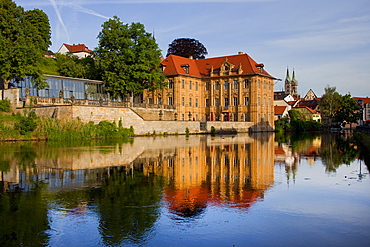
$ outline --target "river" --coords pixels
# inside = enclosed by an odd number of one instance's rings
[[[279,136],[272,134],[240,134],[213,137],[208,135],[140,137],[117,140],[0,143],[0,246],[206,246],[370,246],[370,199],[369,156],[350,140],[331,135]]]

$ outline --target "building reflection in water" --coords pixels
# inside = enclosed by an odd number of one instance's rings
[[[200,215],[207,206],[218,206],[243,209],[247,209],[257,201],[263,197],[264,193],[274,183],[274,139],[273,134],[250,134],[231,136],[196,136],[160,137],[154,138],[138,137],[129,143],[116,143],[70,147],[64,147],[52,148],[38,144],[27,144],[33,158],[25,162],[32,165],[19,166],[24,147],[18,146],[8,157],[8,169],[2,172],[1,181],[3,185],[3,190],[13,191],[17,190],[30,191],[37,180],[48,184],[48,191],[58,191],[65,188],[74,188],[81,186],[100,187],[102,182],[109,178],[112,167],[119,167],[127,173],[140,170],[144,176],[153,175],[162,176],[164,183],[164,193],[163,198],[170,211],[177,217],[195,217]]]
[[[146,174],[153,173],[164,177],[167,183],[164,189],[164,199],[170,211],[180,218],[199,217],[207,206],[218,206],[243,209],[247,209],[255,202],[263,197],[264,191],[274,184],[274,162],[273,158],[274,148],[273,135],[256,135],[252,137],[247,135],[218,137],[205,136],[194,138],[190,138],[189,143],[186,147],[165,150],[164,148],[158,156],[139,158],[135,162],[142,165]]]

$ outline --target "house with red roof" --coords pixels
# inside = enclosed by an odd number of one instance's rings
[[[172,105],[176,107],[177,120],[184,121],[194,120],[203,122],[208,121],[222,121],[251,122],[260,129],[270,130],[274,128],[274,109],[273,104],[274,98],[274,94],[273,90],[275,77],[271,76],[265,69],[263,63],[258,63],[247,54],[243,53],[239,53],[235,55],[195,60],[174,55],[170,55],[161,62],[161,67],[164,75],[167,77],[168,87],[164,89],[156,90],[153,92],[145,91],[143,97],[144,103]]]
[[[71,45],[67,44],[63,44],[60,48],[57,53],[64,54],[71,54],[76,56],[80,58],[84,58],[90,56],[91,56],[91,54],[92,50],[88,49],[88,47],[87,46],[83,44],[79,44],[75,45],[76,44]]]
[[[274,106],[274,119],[275,121],[284,117],[288,117],[289,115],[290,106]]]
[[[353,99],[357,102],[359,107],[360,107],[361,119],[359,124],[362,125],[366,124],[370,124],[370,98],[366,97],[353,97]]]
[[[321,122],[321,114],[318,112],[306,106],[298,106],[291,108],[299,111],[305,116],[306,120],[313,120],[319,122]]]

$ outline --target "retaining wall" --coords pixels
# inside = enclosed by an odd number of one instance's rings
[[[34,111],[39,117],[48,118],[58,118],[79,119],[85,123],[92,121],[96,124],[104,120],[111,122],[115,121],[117,124],[121,119],[123,127],[128,128],[133,127],[136,135],[145,135],[154,133],[159,134],[167,133],[170,134],[185,134],[187,129],[188,129],[190,133],[200,133],[211,132],[212,126],[217,130],[221,130],[234,129],[239,132],[247,132],[254,127],[252,122],[223,122],[217,121],[207,122],[202,130],[200,121],[146,121],[134,111],[129,108],[101,107],[83,106],[55,106],[32,108],[26,109]],[[22,112],[26,110],[25,108],[16,110]]]

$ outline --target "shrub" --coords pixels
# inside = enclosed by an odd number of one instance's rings
[[[26,134],[35,130],[37,126],[36,120],[37,118],[36,114],[34,112],[30,112],[27,116],[20,117],[20,118],[19,122],[15,124],[15,128],[19,130],[21,135],[26,135]]]
[[[187,127],[185,131],[186,135],[188,136],[190,132],[189,128]]]
[[[10,111],[11,107],[10,109],[11,104],[10,100],[6,99],[2,100],[0,100],[0,112],[10,112],[11,110]]]

